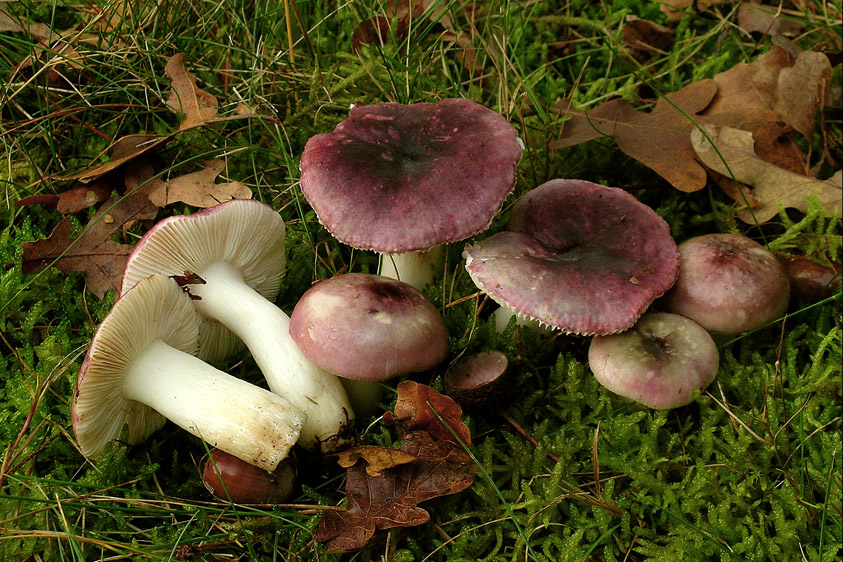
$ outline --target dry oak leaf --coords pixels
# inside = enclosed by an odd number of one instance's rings
[[[767,36],[780,35],[788,37],[793,37],[799,34],[805,25],[794,19],[783,17],[779,7],[770,5],[741,2],[738,7],[737,18],[738,27],[747,32],[760,32]]]
[[[632,16],[628,16],[622,32],[622,42],[632,49],[650,55],[656,53],[664,53],[670,50],[675,38],[675,33],[672,29],[650,21]]]
[[[157,149],[170,140],[171,136],[163,137],[158,137],[154,135],[134,134],[121,137],[94,159],[97,160],[107,153],[111,151],[111,160],[105,164],[93,166],[71,175],[62,177],[63,180],[78,180],[85,183],[102,176],[122,165],[150,151]]]
[[[430,387],[408,380],[399,384],[397,388],[398,396],[394,411],[394,419],[402,424],[409,431],[424,430],[437,439],[457,443],[454,433],[465,446],[471,445],[471,438],[470,431],[461,418],[463,409],[451,398],[440,394]]]
[[[467,488],[473,483],[476,467],[469,456],[452,442],[436,440],[423,430],[409,433],[399,450],[415,457],[414,461],[385,469],[376,477],[369,475],[365,467],[358,463],[348,468],[346,484],[347,511],[326,511],[321,518],[314,539],[324,542],[328,552],[346,552],[361,549],[377,530],[419,525],[427,522],[430,517],[427,511],[417,506],[420,502],[441,496],[456,493]]]
[[[183,202],[194,207],[205,208],[234,199],[249,199],[252,195],[251,190],[244,184],[240,182],[214,183],[215,179],[225,167],[225,162],[221,160],[206,161],[204,169],[177,177],[165,182],[158,180],[150,190],[149,195],[150,201],[160,208],[175,202]]]
[[[831,83],[831,63],[826,55],[811,51],[802,51],[795,59],[783,48],[776,46],[751,63],[740,63],[728,70],[716,75],[713,79],[718,84],[718,92],[711,104],[703,111],[702,115],[741,113],[758,109],[774,110],[796,130],[809,138],[813,137],[814,117],[818,109],[823,106]]]
[[[71,237],[71,220],[68,216],[61,220],[48,238],[22,244],[22,271],[26,274],[37,273],[52,265],[64,272],[77,271],[83,272],[87,288],[100,299],[111,288],[119,293],[126,260],[134,247],[113,241],[112,236],[127,222],[146,216],[155,209],[143,193],[139,193],[119,198],[111,198],[103,204],[85,228],[75,239]]]
[[[379,476],[383,470],[411,462],[417,459],[415,456],[396,449],[386,447],[372,446],[361,446],[344,450],[339,453],[338,464],[344,468],[349,468],[355,465],[361,458],[367,463],[366,472],[369,476]]]
[[[660,0],[661,10],[669,19],[681,19],[685,16],[687,11],[692,8],[694,12],[703,12],[714,6],[725,2],[725,0]]]
[[[693,126],[692,119],[706,108],[717,93],[717,84],[712,80],[702,80],[691,84],[674,93],[667,94],[667,99],[659,99],[650,114],[635,110],[626,99],[615,99],[585,113],[571,109],[569,100],[563,100],[553,111],[572,118],[563,124],[562,137],[549,145],[551,149],[561,149],[604,136],[613,136],[619,148],[626,154],[652,169],[678,189],[685,192],[701,190],[706,184],[706,172],[696,160],[688,135]]]
[[[135,134],[121,137],[94,160],[98,160],[106,154],[111,153],[110,161],[104,164],[93,166],[71,175],[59,178],[63,180],[77,180],[86,183],[144,154],[156,150],[184,131],[202,126],[235,120],[252,118],[258,116],[243,104],[239,104],[234,115],[223,117],[217,117],[218,104],[215,98],[196,86],[197,77],[185,69],[186,55],[177,54],[170,58],[165,67],[165,71],[172,81],[172,91],[166,103],[173,111],[185,115],[178,130],[162,137],[143,134]]]
[[[815,197],[821,202],[829,213],[836,213],[839,217],[843,209],[841,201],[841,188],[828,181],[823,181],[791,172],[759,158],[755,151],[752,133],[731,127],[705,124],[691,132],[691,141],[696,154],[705,165],[723,175],[733,175],[736,180],[753,187],[752,195],[757,204],[751,209],[739,209],[738,216],[747,223],[764,223],[776,215],[780,208],[795,208],[805,212],[808,206],[807,197]]]
[[[183,114],[184,118],[180,125],[180,130],[192,128],[206,123],[215,119],[217,115],[218,105],[216,98],[197,86],[197,76],[187,71],[184,65],[187,60],[187,54],[179,53],[170,58],[165,67],[165,72],[172,82],[172,92],[166,103],[174,112]]]

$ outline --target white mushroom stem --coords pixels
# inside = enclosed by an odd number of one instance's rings
[[[296,443],[305,415],[279,396],[221,371],[193,356],[172,347],[161,340],[156,340],[135,359],[127,371],[123,386],[124,397],[146,404],[187,431],[205,440],[209,445],[223,450],[258,467],[271,471],[286,457],[291,447]]]
[[[190,293],[200,300],[194,300],[194,306],[201,314],[219,321],[243,340],[263,373],[271,390],[286,399],[307,414],[307,421],[303,424],[299,444],[310,449],[320,448],[324,452],[331,452],[346,441],[347,428],[354,416],[343,386],[336,376],[316,366],[302,353],[289,334],[289,317],[280,309],[246,284],[237,269],[223,262],[218,262],[196,272],[206,283],[190,285]]]
[[[444,259],[444,249],[441,244],[425,251],[411,252],[392,254],[381,254],[379,268],[380,275],[405,282],[417,289],[421,290],[434,279],[435,271],[441,267]]]
[[[507,327],[510,319],[515,315],[516,321],[516,325],[526,328],[535,334],[544,335],[552,335],[555,329],[537,320],[517,313],[516,310],[505,304],[500,304],[502,305],[491,314],[494,316],[496,331],[503,334]]]

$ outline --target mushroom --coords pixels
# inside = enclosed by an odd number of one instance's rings
[[[588,357],[590,367],[599,383],[613,392],[654,409],[670,409],[686,405],[692,401],[694,391],[706,388],[714,379],[718,370],[719,356],[715,342],[705,329],[691,320],[680,315],[667,313],[647,313],[642,316],[631,329],[619,334],[594,337],[589,348]]]
[[[308,415],[301,433],[300,444],[307,448],[320,448],[324,453],[344,445],[353,413],[342,385],[336,377],[319,368],[305,357],[289,336],[289,317],[272,302],[278,292],[284,267],[284,222],[271,207],[253,200],[232,200],[190,215],[169,217],[160,222],[145,234],[128,259],[122,287],[124,293],[139,280],[152,274],[185,275],[194,306],[203,317],[215,321],[205,323],[205,345],[218,345],[233,338],[231,331],[245,342],[273,392],[285,398]]]
[[[473,408],[487,407],[496,405],[506,393],[511,380],[509,359],[503,352],[496,350],[488,350],[463,357],[450,366],[444,376],[444,382],[446,393],[462,406]]]
[[[322,368],[348,381],[361,381],[368,384],[351,386],[357,391],[379,389],[373,383],[404,374],[431,369],[448,355],[448,333],[441,316],[435,307],[419,291],[408,284],[391,278],[368,274],[352,273],[337,276],[317,283],[302,296],[291,314],[290,334],[305,355]],[[363,392],[355,410],[371,409],[373,400]]]
[[[678,274],[679,255],[666,222],[652,210],[621,189],[608,187],[585,181],[557,179],[545,183],[522,196],[513,206],[508,230],[465,247],[466,269],[476,285],[501,305],[514,309],[516,313],[569,333],[606,335],[628,329],[656,297],[663,294],[674,282]]]
[[[756,242],[744,236],[729,234],[710,234],[690,239],[680,244],[680,269],[678,281],[665,297],[667,310],[690,318],[718,337],[735,335],[756,329],[781,317],[789,304],[790,286],[785,268],[771,252]]]
[[[272,472],[260,469],[216,448],[209,455],[204,465],[203,474],[203,484],[209,492],[218,498],[240,504],[279,504],[289,499],[295,487],[296,472],[289,456],[281,462]]]
[[[809,303],[817,302],[840,292],[843,278],[841,264],[832,262],[830,266],[821,265],[804,257],[791,256],[782,258],[791,288],[791,296]]]
[[[359,249],[374,250],[390,256],[382,259],[381,274],[398,278],[420,289],[433,278],[431,259],[442,251],[432,250],[442,244],[463,239],[486,229],[514,186],[516,165],[521,155],[521,145],[515,130],[502,115],[474,102],[461,99],[446,99],[436,103],[357,105],[351,109],[349,118],[339,124],[332,133],[318,134],[308,140],[301,161],[301,189],[323,225],[340,241]]]
[[[211,444],[265,470],[273,470],[297,440],[306,416],[280,396],[223,372],[195,357],[199,344],[199,318],[188,297],[173,280],[160,274],[143,280],[118,300],[97,330],[80,370],[72,405],[72,424],[78,443],[84,455],[96,459],[101,455],[107,442],[120,436],[124,426],[128,426],[127,440],[129,444],[139,443],[169,420]]]

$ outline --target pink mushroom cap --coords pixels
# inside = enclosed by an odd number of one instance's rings
[[[461,240],[487,228],[514,186],[516,165],[522,153],[516,131],[502,115],[477,103],[462,99],[447,99],[436,103],[357,105],[351,109],[349,118],[340,123],[332,133],[318,134],[308,140],[301,161],[301,189],[323,225],[340,241],[360,249],[369,249],[384,253],[398,253],[425,250],[440,244]]]
[[[556,179],[545,183],[524,195],[513,207],[508,230],[466,247],[466,269],[477,286],[498,302],[512,308],[519,314],[570,333],[607,335],[628,329],[653,301],[672,286],[678,276],[679,254],[666,222],[651,209],[623,190],[579,180]]]
[[[319,367],[338,376],[354,380],[377,381],[408,373],[427,370],[442,361],[448,354],[448,334],[443,320],[437,309],[417,290],[404,282],[376,275],[354,273],[337,276],[317,283],[302,296],[291,315],[290,334],[303,353]]]

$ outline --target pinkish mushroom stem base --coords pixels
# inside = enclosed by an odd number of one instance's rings
[[[428,250],[390,254],[381,254],[379,268],[380,275],[405,282],[417,289],[421,290],[428,284],[432,283],[437,270],[441,268],[444,262],[444,249],[441,244]]]
[[[344,444],[348,426],[355,416],[342,385],[336,376],[318,367],[304,355],[289,335],[289,317],[280,309],[246,284],[236,268],[221,262],[217,262],[196,273],[204,280],[204,284],[189,285],[191,294],[200,299],[193,302],[200,314],[216,319],[240,337],[246,344],[273,392],[283,397],[307,414],[307,420],[303,425],[299,442],[304,447],[329,452]]]
[[[156,340],[132,364],[123,383],[124,397],[147,405],[189,432],[216,447],[265,470],[273,470],[295,444],[305,416],[279,396],[222,372],[193,356],[173,348],[161,340]]]

